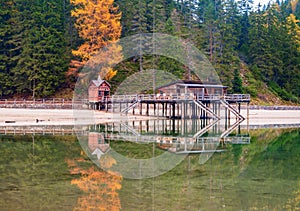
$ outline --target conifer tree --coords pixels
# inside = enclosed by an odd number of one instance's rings
[[[234,77],[232,82],[233,92],[236,93],[242,93],[243,91],[242,82],[242,78],[241,80],[240,74],[237,68],[236,70],[235,68],[234,73]]]
[[[17,47],[12,43],[11,44],[11,40],[13,28],[11,20],[11,18],[13,15],[12,8],[14,7],[12,1],[1,0],[0,7],[0,79],[1,77],[0,84],[0,98],[13,93],[12,80],[10,73],[11,60],[11,56],[13,56],[13,49]]]
[[[62,7],[61,1],[53,0],[47,3],[43,0],[39,1],[27,0],[26,3],[19,0],[15,0],[11,6],[12,13],[8,20],[12,27],[7,31],[10,35],[6,37],[8,46],[8,53],[10,51],[8,71],[14,82],[9,89],[14,90],[19,94],[35,97],[49,96],[59,89],[64,82],[64,75],[67,67],[65,43]]]

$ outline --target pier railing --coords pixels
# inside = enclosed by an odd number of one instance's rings
[[[247,102],[249,101],[250,103],[250,94],[231,94],[229,95],[225,95],[224,99],[227,101],[232,101],[243,102]]]
[[[87,100],[81,100],[75,101],[71,99],[55,98],[51,98],[53,99],[30,99],[32,100],[24,99],[11,99],[13,100],[5,99],[0,99],[0,108],[27,108],[46,109],[72,109],[72,106],[76,104],[77,105],[83,105],[88,104]]]
[[[227,101],[245,102],[249,102],[250,100],[250,95],[248,94],[230,94],[222,96],[223,95],[212,95],[214,94],[208,95],[195,95],[191,93],[189,94],[168,94],[170,95],[162,94],[148,94],[128,95],[114,95],[110,98],[112,102],[117,102],[144,101],[148,101],[152,100],[159,101],[164,101],[168,100],[171,101],[186,100],[190,100],[211,101],[221,101],[219,100],[224,99]]]
[[[188,100],[211,101],[219,101],[223,99],[229,102],[250,102],[250,94],[232,94],[221,96],[223,95],[195,95],[190,93],[188,94],[148,94],[126,95],[114,95],[109,98],[105,98],[105,102],[117,102],[154,101],[158,102],[161,101],[181,101]],[[87,99],[76,100],[59,98],[54,98],[50,99],[34,99],[30,100],[26,99],[11,99],[13,100],[5,99],[0,99],[0,108],[37,108],[44,109],[72,109],[72,106],[76,105],[76,107],[84,106],[89,104]]]

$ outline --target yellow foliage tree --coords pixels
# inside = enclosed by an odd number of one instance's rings
[[[114,0],[71,0],[71,2],[75,7],[71,13],[72,16],[76,18],[75,25],[77,29],[80,37],[83,38],[84,42],[78,49],[72,51],[73,55],[81,58],[83,65],[100,51],[99,50],[112,44],[116,42],[120,39],[122,27],[120,21],[122,13],[118,12],[118,7],[114,6]],[[109,63],[100,70],[99,70],[101,76],[103,74],[105,79],[111,79],[117,72],[109,68]],[[119,51],[112,52],[119,58],[121,53],[121,49],[119,47]],[[104,70],[108,75],[102,73]]]

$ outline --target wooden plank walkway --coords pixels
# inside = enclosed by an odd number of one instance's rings
[[[172,94],[168,95],[164,94],[149,94],[127,95],[114,95],[98,103],[98,108],[104,108],[106,110],[112,110],[113,113],[130,114],[134,115],[157,116],[171,118],[209,118],[220,119],[220,105],[225,106],[226,117],[230,118],[230,112],[238,119],[247,119],[241,115],[241,108],[242,104],[247,104],[246,108],[248,118],[248,108],[251,98],[249,94],[245,94],[217,95],[196,95],[191,93],[189,94]],[[91,104],[91,108],[95,108],[95,104]],[[235,107],[230,104],[236,105]]]
[[[232,102],[250,102],[251,99],[250,94],[231,94],[223,96],[219,95],[205,95],[183,94],[174,94],[170,95],[158,94],[139,94],[137,95],[114,95],[109,98],[106,98],[103,102],[107,101],[112,102],[137,102],[135,101],[142,102],[151,102],[182,101],[190,100],[209,101],[219,101],[223,99],[231,103]]]
[[[72,99],[54,98],[52,99],[35,99],[31,100],[23,99],[0,99],[0,108],[20,108],[39,109],[72,109],[73,105],[88,105],[88,101],[87,100],[73,101]]]

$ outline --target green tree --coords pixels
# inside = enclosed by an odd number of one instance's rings
[[[48,96],[55,93],[61,86],[64,82],[64,75],[67,69],[68,62],[66,58],[66,47],[64,35],[63,12],[63,6],[59,0],[46,3],[44,0],[36,1],[27,0],[26,5],[19,1],[18,6],[19,14],[16,18],[17,22],[22,26],[20,44],[21,49],[18,55],[15,56],[16,64],[12,70],[15,79],[17,92],[23,94],[27,94],[31,92],[33,98],[37,97]]]
[[[6,88],[1,88],[1,95],[6,96],[16,94],[21,94],[25,96],[39,97],[52,95],[63,86],[65,79],[64,75],[67,69],[69,50],[68,52],[66,41],[67,37],[65,32],[66,18],[65,7],[67,6],[65,1],[53,0],[49,1],[41,0],[36,1],[30,0],[23,1],[18,0],[1,3],[1,24],[0,35],[1,43],[0,58],[1,78],[3,78],[0,84]]]
[[[233,86],[232,87],[234,93],[242,93],[243,91],[242,78],[241,80],[240,74],[238,69],[235,69],[234,72],[234,77],[232,83]]]
[[[16,24],[13,28],[13,23],[11,19],[14,14],[13,15],[12,9],[14,6],[14,2],[10,1],[1,0],[0,9],[0,79],[1,77],[0,84],[0,98],[4,97],[13,93],[12,82],[12,78],[10,74],[10,68],[12,64],[11,58],[14,54],[14,49],[19,48],[15,44],[11,42],[11,37],[13,36],[12,32],[17,29],[17,28]]]

